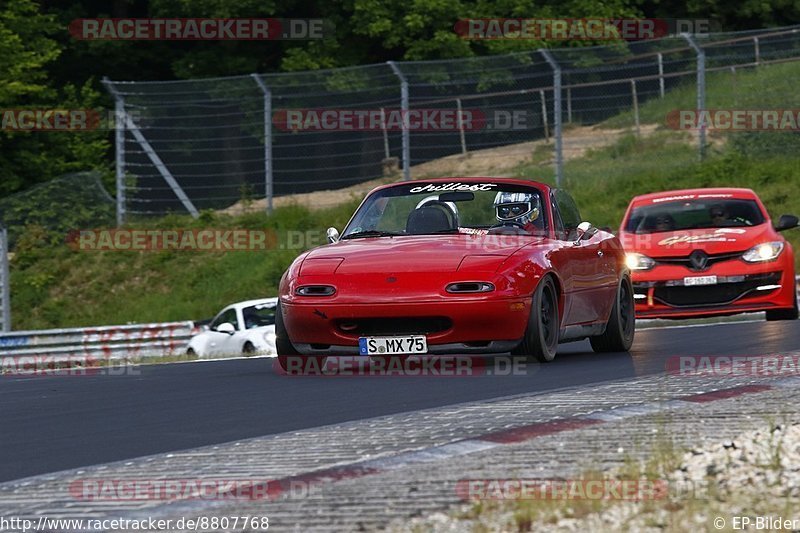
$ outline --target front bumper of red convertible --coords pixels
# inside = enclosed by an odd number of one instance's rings
[[[367,336],[426,335],[429,354],[484,353],[497,353],[508,352],[519,344],[527,327],[530,310],[530,300],[520,298],[440,301],[405,303],[390,302],[363,304],[326,303],[320,300],[281,303],[283,318],[288,335],[295,348],[304,355],[320,354],[335,355],[358,355],[358,337]]]

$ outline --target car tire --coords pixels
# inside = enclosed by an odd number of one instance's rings
[[[610,316],[603,334],[590,337],[590,342],[593,350],[598,353],[617,352],[627,352],[632,347],[635,331],[635,310],[632,284],[629,275],[624,275],[619,283]]]
[[[191,357],[195,357],[196,355],[196,353],[194,349],[192,348],[188,348],[186,354],[187,356]]]
[[[251,356],[256,355],[257,351],[254,345],[250,342],[246,342],[243,347],[242,350],[242,355],[247,357]]]
[[[295,349],[288,337],[283,320],[281,306],[279,301],[276,309],[275,320],[275,343],[277,354],[277,361],[280,368],[285,372],[289,374],[307,374],[313,368],[314,370],[323,368],[326,360],[326,356],[310,356],[304,357]],[[299,358],[303,358],[303,364],[298,366],[295,362]],[[309,364],[309,359],[315,359],[314,364]]]
[[[544,363],[553,361],[556,355],[559,338],[560,320],[558,305],[558,297],[551,276],[547,276],[542,279],[533,295],[531,309],[527,329],[520,345],[512,351],[512,355],[524,355],[530,361],[535,360]]]
[[[797,292],[795,291],[793,308],[788,309],[768,310],[766,312],[766,320],[771,321],[794,320],[798,319],[799,314],[798,309],[798,303]]]

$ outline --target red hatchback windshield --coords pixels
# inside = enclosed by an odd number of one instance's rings
[[[754,226],[764,223],[765,218],[758,205],[754,200],[742,199],[715,199],[693,199],[641,205],[633,208],[624,226],[625,232],[640,234],[711,228]]]

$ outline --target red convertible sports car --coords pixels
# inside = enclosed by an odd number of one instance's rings
[[[298,256],[281,279],[276,324],[276,345],[280,367],[288,371],[292,360],[316,357],[318,366],[328,355],[386,356],[420,354],[469,354],[514,353],[544,362],[554,360],[558,343],[590,337],[594,351],[628,351],[634,336],[633,288],[619,239],[582,221],[573,199],[565,191],[532,181],[491,178],[447,178],[434,180],[403,182],[377,188],[367,195],[342,233],[328,229],[329,243]]]
[[[748,189],[716,188],[669,191],[639,196],[632,200],[622,223],[620,238],[628,252],[626,261],[632,272],[637,317],[686,318],[766,310],[766,320],[798,319],[798,309],[793,251],[791,246],[778,232],[798,226],[798,217],[784,214],[774,228],[764,206],[754,192]]]

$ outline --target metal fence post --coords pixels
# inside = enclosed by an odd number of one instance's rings
[[[680,35],[682,35],[694,50],[697,56],[697,112],[705,110],[705,52],[687,32]],[[698,154],[701,161],[705,156],[706,133],[706,124],[702,121],[699,125],[698,146]]]
[[[659,86],[660,98],[664,98],[665,94],[665,83],[664,78],[663,57],[662,53],[658,53],[657,56],[658,66],[659,82]]]
[[[143,151],[159,172],[177,197],[193,218],[198,218],[199,212],[154,149],[140,129],[124,108],[122,110],[123,121],[127,129],[131,131],[132,135],[142,148]],[[114,98],[121,98],[120,94],[108,79],[104,78],[103,83]]]
[[[542,118],[545,140],[549,142],[550,138],[549,127],[549,123],[546,103],[546,99],[544,90],[539,90],[541,108]]]
[[[381,106],[381,127],[383,136],[384,150],[385,159],[390,159],[390,150],[389,143],[387,126],[386,121],[385,109]]]
[[[757,67],[760,63],[760,44],[758,36],[753,38],[754,46],[754,52],[755,64]]]
[[[636,132],[636,136],[639,137],[640,135],[640,121],[638,100],[636,80],[635,79],[631,79],[632,102],[634,115],[634,119]]]
[[[7,231],[3,226],[0,229],[0,331],[5,332],[11,331],[10,283],[8,257],[8,236]]]
[[[272,127],[271,120],[272,112],[271,91],[256,73],[251,74],[251,75],[262,92],[263,96],[264,132],[264,159],[265,181],[265,187],[266,209],[268,214],[272,214],[273,208],[273,198],[274,194],[273,185],[272,150]]]
[[[409,89],[407,80],[400,69],[394,61],[388,61],[387,63],[401,82],[401,108],[403,128],[402,131],[402,148],[403,170],[403,176],[406,181],[411,180],[410,171],[410,126],[408,113],[409,111]]]
[[[462,113],[462,108],[461,99],[457,97],[456,101],[457,105],[458,121],[458,126],[460,134],[460,139],[462,154],[466,156],[467,152],[465,138],[465,134]]]
[[[571,124],[573,120],[572,111],[572,107],[571,88],[567,87],[566,93],[567,97],[567,121],[570,125]]]
[[[107,77],[103,77],[102,81],[113,96],[115,101],[115,149],[116,183],[116,218],[117,226],[123,225],[126,217],[125,182],[125,118],[124,101],[121,95],[115,91],[111,91],[111,85],[110,81]]]
[[[560,187],[562,182],[563,176],[562,117],[562,91],[561,68],[553,56],[546,50],[540,48],[540,52],[553,70],[553,79],[554,101],[553,105],[554,117],[555,141],[556,185]]]

